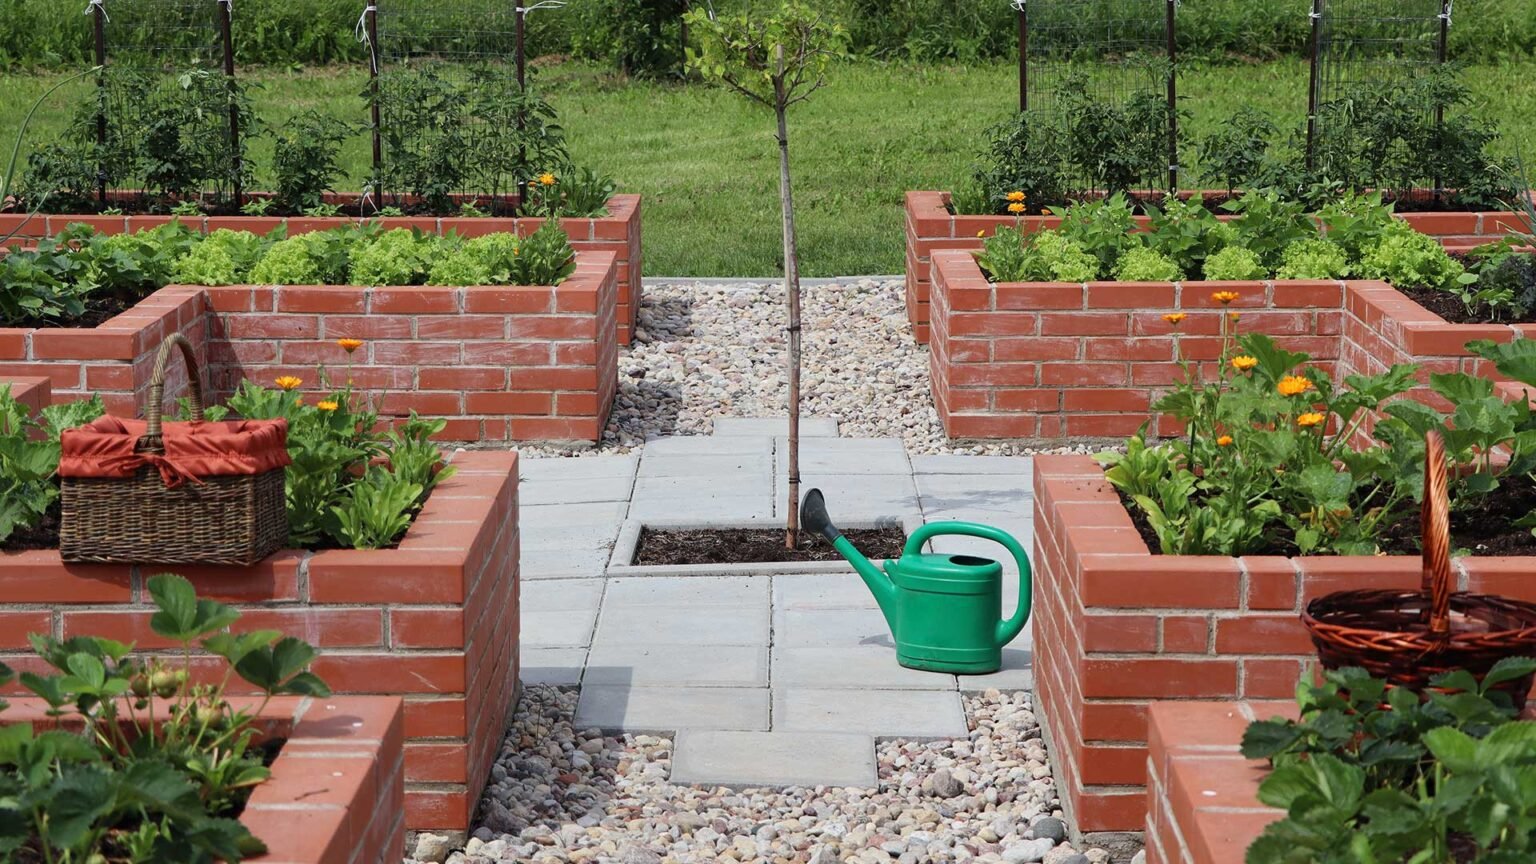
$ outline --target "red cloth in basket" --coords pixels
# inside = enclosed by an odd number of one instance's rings
[[[131,477],[145,465],[156,467],[168,488],[214,476],[256,475],[291,464],[286,447],[287,423],[285,419],[225,421],[167,422],[162,424],[163,453],[138,452],[139,441],[147,432],[147,421],[104,416],[85,426],[63,431],[61,441],[61,457],[58,473],[61,477],[122,479]]]

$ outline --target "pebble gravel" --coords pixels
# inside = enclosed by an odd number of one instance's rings
[[[633,345],[620,351],[619,389],[610,421],[599,447],[584,449],[575,455],[626,452],[659,435],[711,434],[715,418],[785,416],[787,407],[784,286],[777,283],[646,282]],[[954,445],[947,440],[932,401],[927,347],[916,344],[906,317],[903,284],[898,280],[850,279],[838,284],[818,284],[802,287],[802,416],[835,418],[841,437],[900,437],[913,455],[948,453],[1014,455],[1042,452],[1092,452],[1085,446],[1042,451],[1007,442]],[[546,447],[519,448],[527,455],[573,455]]]
[[[934,741],[884,740],[877,745],[878,789],[837,788],[735,789],[676,786],[667,782],[673,741],[648,734],[611,737],[572,726],[577,691],[545,686],[526,687],[480,806],[480,823],[460,849],[450,839],[425,833],[416,840],[416,861],[467,864],[516,861],[534,864],[692,864],[696,862],[769,862],[773,864],[925,864],[929,862],[1007,862],[1011,864],[1103,864],[1111,859],[1105,849],[1073,847],[1068,838],[1029,693],[989,691],[964,698],[971,734],[965,739]]]

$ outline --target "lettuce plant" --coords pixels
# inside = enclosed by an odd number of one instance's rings
[[[1207,258],[1204,267],[1204,278],[1208,280],[1252,280],[1265,278],[1267,273],[1258,254],[1244,247],[1235,245],[1226,247]]]
[[[384,232],[371,240],[354,246],[349,257],[351,279],[355,284],[374,286],[401,286],[421,284],[425,281],[440,240],[434,236],[424,234],[417,229],[400,228]]]
[[[1281,263],[1276,274],[1279,279],[1333,279],[1347,277],[1351,271],[1348,255],[1344,249],[1330,239],[1319,237],[1313,237],[1292,242],[1284,248],[1281,258]]]
[[[1175,281],[1183,278],[1183,272],[1176,261],[1168,255],[1154,248],[1145,246],[1137,246],[1128,250],[1121,255],[1114,270],[1114,277],[1120,281]]]
[[[1395,222],[1384,230],[1375,244],[1364,249],[1358,270],[1363,277],[1383,279],[1396,287],[1426,287],[1452,291],[1459,285],[1466,284],[1464,267],[1452,258],[1435,238],[1415,231],[1405,223]]]
[[[1022,236],[1018,228],[1003,228],[985,241],[983,250],[977,254],[977,261],[995,282],[1039,281],[1084,282],[1096,278],[1099,270],[1099,260],[1075,241],[1054,230],[1045,230]]]

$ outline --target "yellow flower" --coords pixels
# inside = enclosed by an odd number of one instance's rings
[[[1008,211],[1014,215],[1021,214],[1025,211],[1026,207],[1022,202],[1013,202],[1008,205]]]
[[[1284,376],[1277,384],[1278,391],[1284,396],[1295,396],[1305,392],[1312,387],[1312,383],[1306,378],[1299,376]]]
[[[349,354],[353,352],[364,344],[363,340],[351,338],[341,338],[336,343]]]
[[[556,184],[556,177],[552,173],[546,172],[539,176],[538,181],[542,186],[552,186]]]
[[[1254,368],[1258,363],[1257,359],[1248,355],[1240,355],[1232,358],[1231,364],[1236,370],[1245,372]]]
[[[985,229],[978,231],[976,235],[979,239],[985,237]]]
[[[1186,313],[1179,312],[1175,313],[1169,313],[1162,315],[1162,319],[1169,324],[1176,326],[1186,319]]]
[[[1026,200],[1026,194],[1022,191],[1013,191],[1007,194],[1007,200],[1011,202],[1022,202]]]
[[[1228,435],[1222,435],[1216,439],[1216,443],[1218,446],[1225,447],[1230,446],[1233,442],[1232,436]]]
[[[275,379],[276,386],[285,391],[291,391],[296,389],[302,385],[302,379],[292,376],[280,376]]]
[[[329,412],[337,410],[339,407],[338,402],[327,400],[325,401],[321,401],[316,404],[316,408],[323,411]]]
[[[1326,418],[1324,414],[1319,412],[1310,412],[1299,415],[1296,419],[1297,425],[1303,427],[1307,427],[1316,426],[1324,422]]]
[[[1232,312],[1228,314],[1230,319],[1235,322],[1240,320],[1240,313]]]
[[[1240,295],[1237,291],[1218,291],[1211,294],[1211,299],[1223,305],[1227,305],[1239,299]]]

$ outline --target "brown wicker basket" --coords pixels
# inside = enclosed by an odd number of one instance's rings
[[[1357,666],[1396,685],[1423,692],[1435,675],[1462,668],[1480,680],[1497,661],[1512,656],[1536,656],[1536,604],[1452,590],[1447,469],[1441,435],[1433,430],[1427,434],[1425,490],[1422,503],[1423,553],[1422,585],[1419,591],[1360,590],[1336,592],[1310,601],[1302,615],[1323,666],[1329,669]],[[1494,689],[1508,693],[1517,707],[1523,707],[1532,687],[1532,675],[1499,684]]]
[[[172,564],[198,563],[240,565],[254,564],[281,547],[288,532],[284,495],[284,468],[278,467],[258,473],[201,476],[188,482],[168,483],[159,468],[147,463],[125,478],[81,477],[61,476],[61,506],[60,553],[65,561]],[[179,333],[171,335],[160,349],[153,369],[144,433],[135,446],[135,453],[163,455],[162,408],[166,368],[172,345],[178,347],[187,365],[192,419],[201,422],[203,397],[197,362],[190,342]]]

